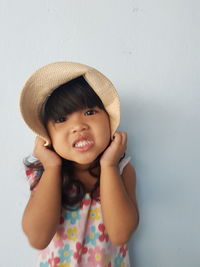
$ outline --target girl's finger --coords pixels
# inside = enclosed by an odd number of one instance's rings
[[[127,133],[126,132],[122,132],[122,145],[126,147],[125,148],[127,147]]]
[[[115,142],[119,144],[120,146],[122,143],[122,139],[121,132],[116,132],[115,135]]]
[[[38,145],[36,144],[40,145],[44,145],[45,143],[45,142],[41,137],[37,136],[35,140],[35,144]]]

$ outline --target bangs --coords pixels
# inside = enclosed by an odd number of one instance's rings
[[[96,106],[101,109],[105,110],[104,106],[101,100],[98,96],[82,76],[79,77],[68,82],[55,89],[48,99],[44,105],[42,113],[42,119],[45,125],[46,125],[49,120],[58,120],[60,117],[68,115],[76,111],[82,110],[86,108],[92,108]]]

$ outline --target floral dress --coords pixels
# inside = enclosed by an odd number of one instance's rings
[[[46,249],[39,251],[39,253],[36,265],[38,267],[130,267],[128,247],[128,244],[120,246],[116,246],[112,244],[107,233],[103,222],[100,199],[98,200],[91,199],[90,194],[86,193],[82,201],[79,209],[73,211],[63,209],[57,230],[52,240]],[[34,177],[38,178],[39,174],[27,169],[26,172],[30,184],[34,182]],[[130,157],[122,160],[119,165],[120,173],[122,173],[123,169],[130,160]]]

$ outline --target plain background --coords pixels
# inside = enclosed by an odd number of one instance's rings
[[[93,66],[110,78],[115,85],[121,98],[122,116],[121,130],[128,132],[129,139],[128,154],[132,156],[132,161],[137,173],[137,195],[140,212],[140,226],[129,242],[132,267],[200,267],[200,216],[199,211],[200,193],[199,167],[200,149],[199,141],[200,133],[199,115],[200,107],[200,77],[199,73],[200,63],[199,49],[200,45],[199,29],[200,23],[199,11],[200,7],[199,1],[191,0],[143,0],[139,1],[123,0],[103,0],[99,1],[89,0],[58,0],[28,1],[0,0],[0,62],[1,96],[0,100],[1,122],[0,140],[1,162],[0,210],[1,214],[0,240],[1,256],[0,267],[34,267],[36,251],[30,247],[21,229],[21,217],[29,195],[29,190],[23,170],[22,159],[32,151],[34,136],[21,119],[18,106],[20,89],[30,74],[41,66],[54,61],[76,61]]]

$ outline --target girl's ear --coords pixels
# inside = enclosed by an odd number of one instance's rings
[[[115,133],[113,133],[113,135],[111,137],[111,141],[113,141],[115,137]]]
[[[51,147],[51,142],[50,138],[44,137],[42,137],[45,142],[44,146],[47,147]]]

